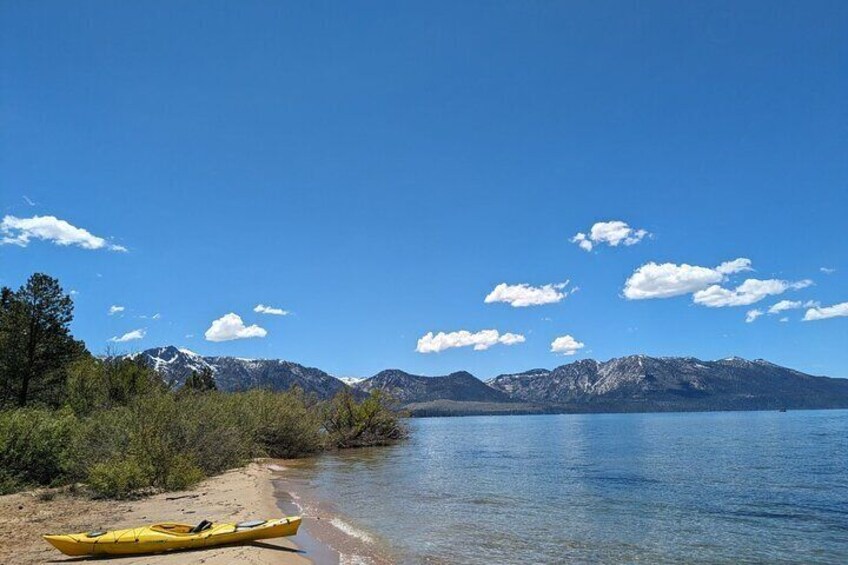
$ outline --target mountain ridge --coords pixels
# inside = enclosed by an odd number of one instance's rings
[[[749,360],[737,356],[708,361],[689,356],[685,357],[630,355],[602,361],[583,359],[549,369],[536,368],[516,373],[505,373],[484,381],[463,370],[438,376],[415,375],[399,369],[387,369],[367,378],[337,378],[319,369],[280,359],[252,359],[224,356],[203,356],[183,348],[166,345],[126,356],[140,359],[158,371],[167,382],[179,387],[192,371],[211,370],[220,390],[238,391],[256,388],[287,390],[295,386],[321,398],[329,398],[346,388],[361,396],[378,389],[416,412],[430,414],[434,406],[450,406],[450,413],[476,413],[486,406],[491,413],[553,411],[577,411],[581,412],[758,409],[799,408],[848,408],[848,379],[814,376],[761,359]]]

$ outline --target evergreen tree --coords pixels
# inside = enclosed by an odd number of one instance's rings
[[[184,384],[184,389],[192,391],[203,392],[218,390],[217,388],[212,371],[208,367],[201,370],[200,372],[194,371],[188,376]]]
[[[83,343],[74,339],[70,333],[69,325],[73,318],[73,301],[62,289],[57,280],[45,274],[37,273],[31,276],[25,285],[15,292],[5,287],[0,294],[0,404],[16,404],[22,407],[35,402],[53,405],[59,404],[62,399],[67,368],[72,361],[87,353]]]

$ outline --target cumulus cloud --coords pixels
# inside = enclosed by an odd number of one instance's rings
[[[254,312],[259,313],[273,315],[284,316],[289,314],[289,312],[283,309],[264,305],[259,303],[253,310]]]
[[[125,307],[124,306],[116,305],[111,305],[108,311],[108,315],[113,315],[119,313],[121,313],[125,311]]]
[[[825,307],[816,307],[808,309],[803,317],[803,321],[813,321],[837,317],[844,317],[848,316],[848,301],[834,305]]]
[[[822,273],[827,274],[832,274],[837,271],[836,270],[835,268],[823,267],[821,267],[820,270]]]
[[[121,336],[116,336],[109,339],[109,341],[119,343],[127,342],[144,338],[146,334],[146,329],[137,329],[126,333]]]
[[[800,308],[803,302],[799,301],[782,300],[772,305],[768,310],[768,314],[777,314],[784,311],[789,310]]]
[[[804,301],[806,302],[798,301],[782,300],[772,305],[768,310],[768,314],[777,314],[789,310],[798,309],[803,307],[806,308],[811,308],[819,306],[819,302],[812,300]]]
[[[625,222],[618,220],[602,222],[595,223],[590,229],[588,233],[578,232],[570,241],[577,244],[582,249],[588,252],[592,250],[596,245],[605,244],[615,247],[619,245],[631,246],[638,243],[649,234],[645,229],[633,229]]]
[[[0,223],[0,232],[2,236],[0,244],[11,244],[26,247],[33,238],[52,242],[57,245],[64,246],[77,246],[90,250],[103,249],[122,252],[128,251],[125,247],[113,244],[100,237],[96,236],[85,230],[53,216],[34,216],[30,218],[18,218],[7,214]]]
[[[684,264],[665,263],[661,264],[651,262],[641,266],[626,280],[623,295],[630,300],[642,299],[665,298],[689,294],[693,294],[693,300],[697,304],[709,307],[743,306],[753,304],[769,296],[780,294],[788,290],[804,288],[811,285],[812,281],[807,279],[795,282],[773,279],[764,280],[748,279],[735,288],[726,288],[718,284],[727,280],[729,275],[752,270],[751,261],[746,258],[739,258],[724,262],[713,268]]]
[[[789,318],[787,317],[782,317],[784,318],[780,318],[779,321],[780,322],[784,323],[789,322]]]
[[[508,333],[504,333],[499,338],[498,342],[505,345],[512,345],[525,342],[526,341],[525,336],[520,334]]]
[[[229,313],[213,321],[205,333],[205,339],[214,342],[219,342],[258,337],[266,337],[267,331],[257,325],[246,326],[241,317],[234,313]]]
[[[576,340],[570,335],[565,335],[555,338],[552,342],[550,351],[554,353],[568,356],[576,354],[580,349],[584,348],[585,344]]]
[[[751,323],[764,314],[764,312],[758,309],[752,309],[747,312],[745,320],[746,323]]]
[[[567,294],[564,290],[568,283],[567,281],[563,283],[547,284],[539,287],[535,287],[524,283],[512,285],[502,283],[496,286],[485,298],[484,303],[490,303],[502,302],[509,304],[513,307],[523,307],[556,303],[564,299]]]
[[[748,279],[734,289],[725,288],[718,285],[713,285],[703,290],[695,292],[693,298],[695,303],[709,307],[720,307],[743,306],[753,304],[771,295],[777,295],[791,289],[801,289],[811,285],[812,281],[807,279],[795,282],[773,279],[764,280],[754,279]]]
[[[665,298],[688,294],[704,289],[710,285],[724,280],[724,274],[715,269],[685,264],[664,263],[660,264],[650,262],[637,268],[626,281],[624,289],[624,296],[630,300]]]
[[[751,260],[746,258],[737,258],[737,259],[721,263],[715,270],[724,275],[728,275],[746,271],[752,271]]]
[[[485,350],[497,344],[512,345],[525,342],[525,337],[520,334],[508,333],[500,334],[498,330],[491,329],[479,331],[474,333],[464,330],[446,333],[440,332],[436,334],[429,332],[419,339],[417,343],[416,351],[420,353],[430,353],[439,352],[447,349],[472,346],[475,351]]]

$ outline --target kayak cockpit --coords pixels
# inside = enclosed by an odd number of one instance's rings
[[[166,534],[175,535],[195,535],[212,528],[213,524],[211,521],[203,519],[201,522],[194,526],[185,524],[173,523],[167,523],[157,524],[149,527],[151,530]]]

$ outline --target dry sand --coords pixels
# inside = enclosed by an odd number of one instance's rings
[[[74,533],[102,529],[119,529],[166,521],[196,523],[202,519],[231,522],[249,519],[282,517],[274,495],[271,472],[265,464],[257,462],[242,469],[234,470],[206,480],[191,491],[160,494],[140,500],[123,502],[94,500],[56,490],[44,490],[0,496],[0,564],[78,563],[90,560],[64,556],[40,538],[43,533]],[[294,538],[261,541],[254,544],[143,556],[108,558],[108,564],[169,565],[203,563],[209,565],[250,564],[300,565],[312,562],[296,544],[297,539],[307,535],[302,529]],[[308,545],[315,547],[315,540],[309,540]]]

